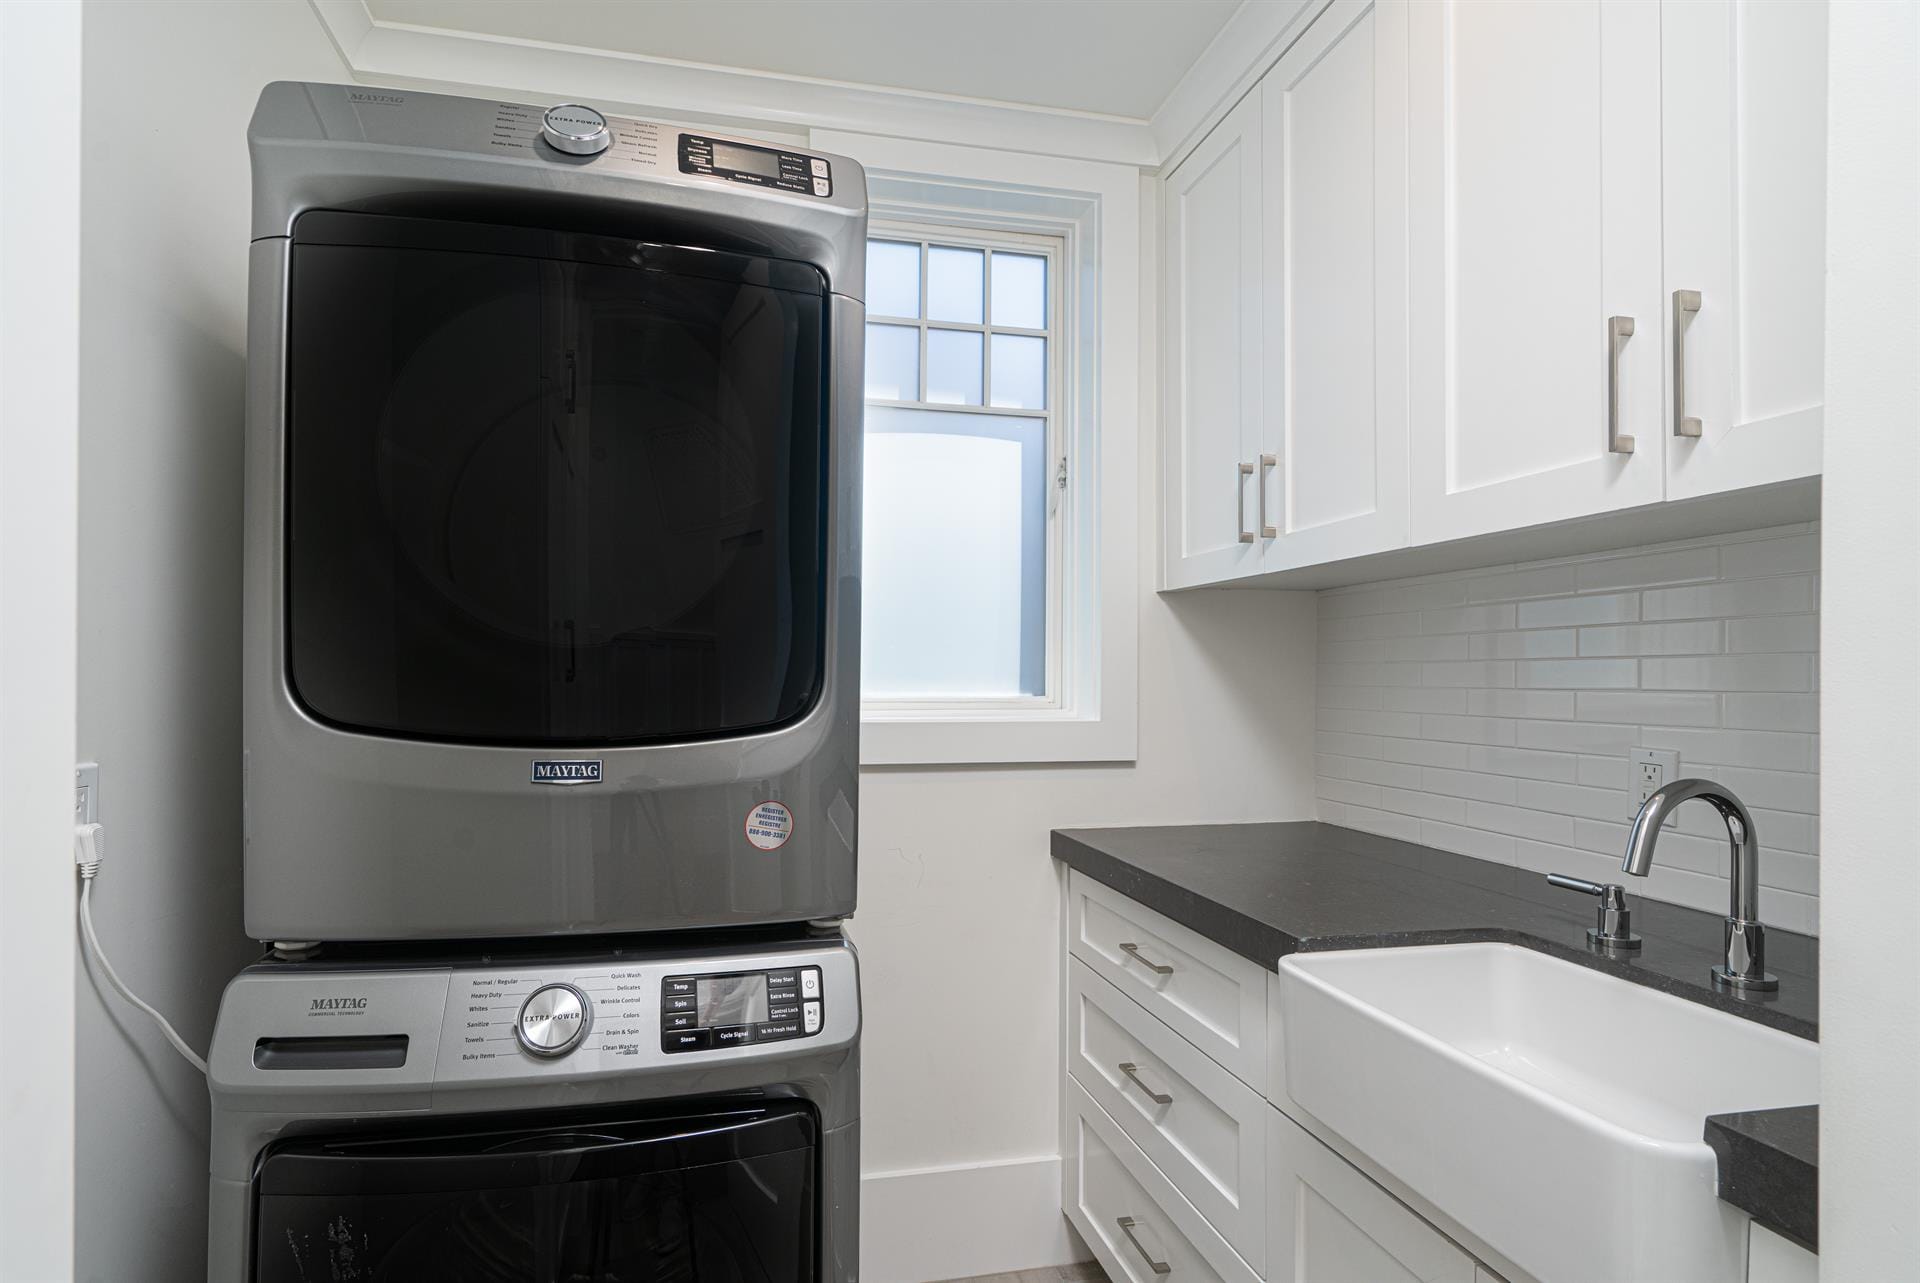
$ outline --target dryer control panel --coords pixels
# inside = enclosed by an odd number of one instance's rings
[[[815,966],[719,974],[666,976],[661,985],[661,1050],[670,1054],[810,1037],[818,1034],[824,1026],[824,989],[822,969]]]

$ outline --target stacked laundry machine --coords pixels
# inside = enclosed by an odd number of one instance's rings
[[[857,1277],[860,992],[857,959],[841,928],[856,903],[860,450],[866,187],[855,161],[596,112],[333,85],[276,83],[264,90],[249,131],[253,170],[245,576],[245,927],[268,951],[226,990],[209,1059],[213,1111],[209,1277],[217,1283],[344,1279],[440,1283],[625,1283],[650,1280],[847,1281]]]

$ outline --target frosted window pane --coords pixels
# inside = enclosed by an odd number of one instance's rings
[[[920,246],[915,244],[873,240],[867,243],[867,306],[870,314],[918,319],[920,313]]]
[[[1045,693],[1046,543],[1044,425],[1036,419],[874,406],[866,414],[862,602],[863,695],[870,700],[1041,695]]]
[[[866,328],[866,363],[865,394],[868,399],[899,400],[919,400],[919,329],[900,326],[869,324]]]
[[[934,404],[982,405],[982,336],[978,332],[931,330],[927,331],[927,351],[928,373],[926,400]]]
[[[992,406],[1005,408],[1046,409],[1046,339],[995,333],[992,337]]]
[[[928,252],[927,275],[928,319],[977,324],[983,320],[984,251],[931,247]]]
[[[1046,328],[1046,261],[1045,257],[995,252],[992,257],[992,325],[1037,329]]]

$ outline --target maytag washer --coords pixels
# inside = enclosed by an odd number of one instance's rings
[[[222,1005],[209,1064],[213,1106],[209,1283],[290,1283],[332,1278],[413,1283],[545,1283],[574,1278],[753,1280],[757,1283],[850,1283],[857,1278],[860,1000],[856,954],[840,936],[820,936],[711,949],[604,949],[572,955],[520,951],[447,963],[394,958],[253,965],[230,984]]]

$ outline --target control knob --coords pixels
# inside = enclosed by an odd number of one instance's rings
[[[571,155],[594,156],[606,150],[611,140],[606,118],[595,109],[577,104],[561,104],[548,109],[544,114],[541,136],[552,148]]]
[[[533,1055],[549,1058],[563,1056],[575,1048],[586,1032],[590,1022],[590,1009],[587,997],[573,985],[553,983],[541,987],[528,997],[521,1007],[516,1025],[516,1035],[521,1045]]]

